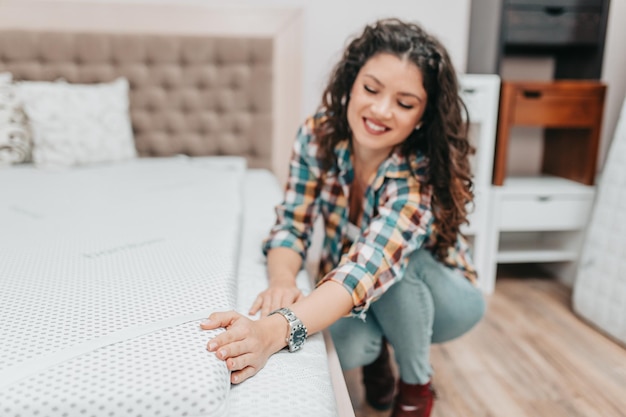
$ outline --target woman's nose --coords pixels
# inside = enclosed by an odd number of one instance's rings
[[[391,117],[391,110],[392,108],[390,100],[386,98],[382,98],[375,101],[372,105],[372,111],[374,115],[382,119],[386,119]]]

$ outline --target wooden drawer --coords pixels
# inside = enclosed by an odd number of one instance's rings
[[[591,127],[596,125],[600,119],[603,105],[605,86],[598,83],[571,84],[566,82],[558,83],[518,83],[513,87],[514,105],[512,120],[513,125],[540,126],[557,128],[562,127],[572,128],[581,127]]]
[[[536,126],[549,128],[545,131],[542,173],[563,177],[588,185],[593,185],[596,172],[595,166],[597,155],[606,85],[596,81],[582,80],[559,80],[551,82],[502,81],[502,83],[493,179],[494,185],[503,185],[505,177],[511,128],[515,126]]]
[[[501,201],[499,230],[504,231],[537,231],[576,230],[585,228],[591,212],[593,200],[592,196],[576,195],[571,196],[563,195],[556,196],[544,195],[504,197]]]

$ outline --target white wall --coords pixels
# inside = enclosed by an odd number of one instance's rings
[[[437,1],[415,0],[243,0],[186,0],[185,3],[195,3],[221,7],[253,6],[258,7],[301,7],[304,13],[303,44],[304,56],[303,93],[302,103],[293,103],[300,106],[302,118],[316,110],[330,71],[342,51],[348,37],[360,32],[365,24],[383,17],[397,17],[418,22],[438,37],[447,47],[455,66],[461,71],[465,71],[467,56],[467,36],[469,29],[470,0],[441,0]],[[173,3],[177,0],[133,0],[140,3],[161,2]],[[81,0],[95,2],[120,2],[124,0]]]
[[[303,117],[314,111],[319,103],[321,95],[331,69],[338,59],[349,37],[360,32],[365,24],[383,17],[397,17],[418,22],[440,38],[447,48],[456,67],[460,70],[465,70],[467,57],[467,35],[469,27],[470,0],[412,1],[402,0],[236,0],[230,0],[227,5],[234,6],[240,5],[301,7],[304,12],[304,46],[303,103],[300,104]],[[197,0],[202,3],[219,6],[225,5],[223,0]]]

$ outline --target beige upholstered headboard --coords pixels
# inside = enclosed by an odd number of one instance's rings
[[[121,76],[129,79],[131,116],[137,151],[142,156],[197,155],[241,155],[247,157],[250,167],[270,168],[280,177],[284,176],[290,148],[299,121],[300,89],[300,11],[293,9],[215,9],[196,3],[118,3],[39,1],[18,0],[0,2],[0,71],[9,70],[16,79],[53,81],[61,78],[73,83],[93,83],[110,81]]]

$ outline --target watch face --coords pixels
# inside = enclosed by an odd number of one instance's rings
[[[303,327],[299,327],[294,330],[292,337],[292,339],[294,347],[298,348],[304,344],[307,334],[306,330]]]

